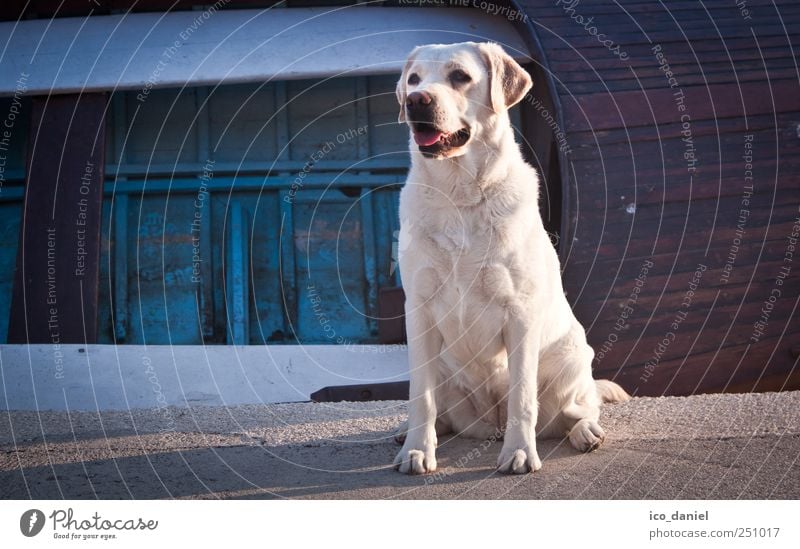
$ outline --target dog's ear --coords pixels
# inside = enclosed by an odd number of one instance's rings
[[[519,102],[532,87],[532,80],[527,72],[496,43],[480,43],[479,49],[486,66],[490,81],[490,98],[491,106],[494,112],[499,112],[504,109],[508,109]]]
[[[398,122],[403,124],[406,120],[405,115],[405,105],[407,93],[406,83],[408,78],[408,72],[413,62],[418,49],[420,49],[417,47],[410,53],[408,57],[396,86],[396,96],[400,107],[399,111]]]

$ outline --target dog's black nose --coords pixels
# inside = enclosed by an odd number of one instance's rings
[[[427,93],[423,91],[416,91],[411,93],[407,96],[406,103],[407,108],[412,110],[426,107],[430,106],[434,99]]]

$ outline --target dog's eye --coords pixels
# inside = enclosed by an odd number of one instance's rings
[[[467,73],[461,70],[453,70],[449,75],[449,79],[454,85],[459,84],[464,84],[470,82],[472,79]]]
[[[408,78],[407,83],[410,85],[416,85],[420,83],[420,78],[417,73],[412,73]]]

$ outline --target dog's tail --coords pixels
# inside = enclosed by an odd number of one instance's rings
[[[603,403],[616,403],[628,401],[631,397],[621,386],[616,383],[609,380],[602,379],[595,381],[598,394],[600,397]]]

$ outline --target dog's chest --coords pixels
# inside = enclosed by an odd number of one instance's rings
[[[476,361],[482,363],[495,361],[503,352],[502,328],[505,323],[506,307],[508,301],[515,291],[515,286],[504,256],[499,230],[485,220],[463,217],[449,218],[428,233],[428,240],[431,244],[428,250],[430,264],[434,266],[438,276],[439,286],[428,301],[450,353],[457,357],[461,363]]]

